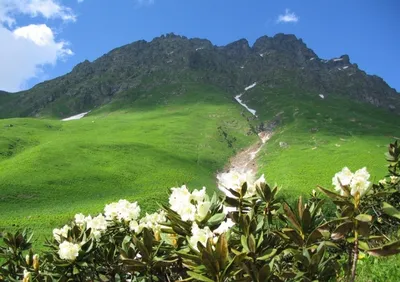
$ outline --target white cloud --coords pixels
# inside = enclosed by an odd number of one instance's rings
[[[278,16],[277,23],[295,23],[299,21],[299,17],[293,12],[289,12],[291,11],[288,9],[286,9],[284,14]]]
[[[75,21],[76,17],[70,8],[63,6],[56,0],[0,0],[0,85],[0,89],[12,92],[24,89],[28,80],[35,77],[43,76],[43,67],[46,65],[54,65],[57,61],[74,54],[68,47],[68,43],[64,41],[55,39],[55,35],[52,29],[45,24],[32,24],[20,27],[16,26],[16,15],[23,15],[31,17],[39,17],[47,19],[59,19],[63,21]]]
[[[36,17],[40,16],[49,19],[61,19],[64,21],[76,21],[76,17],[72,10],[68,7],[62,5],[57,2],[57,0],[0,0],[0,22],[8,24],[10,27],[16,23],[15,19],[15,15],[21,14],[28,15],[32,17]]]
[[[51,29],[45,24],[39,25],[31,25],[19,28],[12,31],[4,27],[0,27],[0,42],[2,42],[0,49],[0,61],[2,62],[0,68],[0,89],[13,92],[24,89],[26,81],[41,74],[43,66],[47,64],[54,65],[60,59],[73,54],[73,52],[67,47],[68,43],[61,41],[57,42]]]
[[[77,0],[78,3],[81,3],[85,0]]]

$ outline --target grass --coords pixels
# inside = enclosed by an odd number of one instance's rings
[[[62,225],[72,218],[74,214],[79,212],[95,214],[101,211],[106,203],[123,198],[138,202],[144,210],[156,210],[158,202],[166,201],[168,188],[187,183],[192,189],[204,186],[211,188],[215,187],[215,174],[236,151],[256,141],[256,136],[246,136],[250,125],[240,115],[241,108],[222,92],[214,88],[202,93],[204,88],[192,84],[184,96],[188,103],[181,103],[172,98],[167,101],[168,106],[148,106],[146,111],[133,108],[126,110],[107,112],[100,110],[81,120],[66,122],[55,120],[21,119],[0,120],[1,135],[0,144],[0,215],[0,230],[27,226],[34,229],[39,246],[45,236],[50,236],[53,228]],[[227,133],[231,143],[231,148],[221,133],[221,129]]]
[[[387,145],[395,139],[400,137],[400,125],[394,116],[372,106],[350,101],[339,96],[329,96],[322,100],[317,93],[311,94],[299,94],[295,91],[288,89],[275,92],[260,87],[253,90],[252,100],[247,101],[251,108],[255,108],[262,120],[280,120],[280,125],[275,131],[274,135],[263,148],[258,158],[259,174],[264,173],[268,182],[280,185],[280,196],[288,200],[292,201],[300,195],[308,195],[318,184],[330,189],[333,175],[346,165],[353,171],[366,166],[371,175],[372,179],[375,183],[388,173],[384,155],[387,151]],[[367,257],[359,263],[357,281],[363,282],[370,281],[399,281],[400,277],[400,255],[388,258],[381,258]],[[280,147],[281,142],[287,143],[288,147]],[[256,106],[261,104],[267,105],[261,109]]]
[[[265,174],[267,179],[272,183],[276,182],[282,187],[281,192],[285,195],[292,197],[302,194],[307,194],[318,185],[331,187],[331,180],[334,174],[347,165],[353,171],[366,166],[375,182],[387,174],[386,162],[383,155],[387,150],[387,145],[400,135],[400,126],[393,115],[369,105],[357,103],[339,96],[332,95],[322,99],[316,94],[299,94],[289,88],[278,92],[256,87],[249,104],[254,107],[262,120],[278,120],[280,124],[275,131],[274,135],[263,149],[258,158],[259,172]],[[257,104],[267,104],[261,110],[257,109]]]
[[[48,119],[16,119],[0,120],[0,215],[0,230],[26,226],[34,228],[39,247],[45,235],[49,237],[52,228],[63,225],[76,213],[99,213],[106,203],[123,198],[139,202],[144,210],[155,210],[158,202],[166,201],[168,188],[186,183],[193,189],[204,185],[210,188],[215,187],[215,173],[222,168],[233,154],[256,141],[255,135],[248,135],[250,128],[249,122],[240,114],[244,111],[228,94],[212,87],[187,83],[183,85],[170,85],[143,91],[132,90],[119,94],[111,103],[92,111],[88,117],[78,121],[64,122]],[[322,99],[315,93],[299,93],[291,88],[276,90],[258,85],[241,98],[252,108],[256,109],[259,119],[249,121],[253,126],[276,119],[279,124],[272,138],[263,148],[258,157],[259,173],[264,173],[268,182],[278,183],[281,188],[280,195],[291,201],[299,195],[306,195],[318,184],[330,188],[332,176],[346,165],[353,171],[366,166],[376,182],[387,173],[383,155],[389,142],[399,136],[400,128],[394,117],[382,110],[332,95]],[[358,281],[388,281],[400,275],[396,267],[400,262],[398,256],[384,261],[368,257],[360,262]],[[287,143],[286,149],[280,146],[281,141]],[[64,109],[54,108],[55,113]]]

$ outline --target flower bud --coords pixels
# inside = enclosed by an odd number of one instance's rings
[[[29,267],[31,264],[30,256],[28,253],[25,258],[26,263]]]
[[[31,273],[25,269],[23,274],[24,274],[23,278],[23,282],[30,282],[31,280]]]
[[[33,257],[33,267],[36,272],[39,270],[39,264],[40,266],[39,261],[39,255],[37,254],[36,253]]]

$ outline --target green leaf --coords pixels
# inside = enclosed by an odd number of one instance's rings
[[[370,250],[369,249],[369,247],[367,243],[363,241],[359,241],[358,244],[359,249],[363,250],[364,251]]]
[[[268,279],[271,273],[270,268],[268,264],[264,265],[259,271],[258,277],[258,281],[268,281]]]
[[[246,238],[243,234],[241,237],[241,243],[245,252],[249,252],[249,249]]]
[[[399,211],[394,207],[386,202],[384,202],[382,208],[385,213],[389,215],[398,219],[400,219],[400,211]]]
[[[287,236],[295,243],[299,246],[303,246],[304,245],[304,241],[300,234],[295,230],[293,229],[288,228],[284,228],[283,227],[282,232]]]
[[[302,229],[300,224],[297,219],[296,215],[295,215],[290,207],[287,203],[284,203],[283,206],[284,211],[286,216],[288,220],[297,230],[301,231]]]
[[[345,235],[351,231],[354,226],[354,223],[349,221],[341,224],[335,229],[331,236],[331,237],[333,240],[337,240],[341,239],[346,236]]]
[[[212,226],[215,225],[220,224],[225,218],[225,214],[221,213],[216,213],[218,214],[214,214],[208,221],[208,225]]]
[[[371,249],[368,251],[366,252],[373,256],[379,256],[377,257],[384,256],[389,256],[394,255],[400,253],[400,241],[397,241],[392,243],[384,245],[380,247]]]
[[[372,216],[367,214],[360,214],[356,216],[355,219],[359,221],[366,222],[371,222],[372,220]]]
[[[143,239],[144,245],[146,248],[148,253],[150,254],[152,252],[153,240],[153,236],[150,230],[146,228],[144,228],[143,231]]]
[[[200,281],[207,282],[214,282],[214,281],[208,278],[207,277],[195,272],[189,271],[187,271],[187,274],[191,277]]]
[[[221,269],[222,268],[226,265],[226,264],[228,260],[228,244],[224,233],[218,239],[216,246],[215,253],[216,253],[216,257],[219,263]]]
[[[341,195],[328,190],[320,186],[317,186],[321,191],[322,192],[330,198],[336,200],[347,200],[348,198],[349,197],[341,196]]]
[[[241,188],[241,193],[242,197],[244,197],[247,191],[248,187],[248,186],[247,182],[244,182]]]
[[[264,253],[261,257],[257,257],[257,260],[268,260],[274,256],[276,254],[277,250],[275,249],[268,249],[266,253]]]
[[[254,237],[253,234],[250,234],[247,241],[248,241],[248,247],[250,251],[251,252],[255,253],[256,249],[256,242]]]

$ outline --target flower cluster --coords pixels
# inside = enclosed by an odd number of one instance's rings
[[[53,229],[53,236],[56,241],[60,243],[62,240],[67,238],[68,236],[68,231],[71,229],[70,226],[66,225],[61,228],[62,229],[56,229],[58,228]]]
[[[178,213],[183,221],[202,221],[208,214],[211,204],[208,195],[206,195],[206,188],[204,187],[200,190],[195,190],[191,193],[184,184],[182,187],[176,188],[171,188],[172,192],[169,199],[170,208],[177,213]]]
[[[357,193],[360,197],[365,195],[372,183],[369,181],[370,175],[365,167],[356,171],[357,172],[353,173],[345,166],[340,172],[336,173],[332,180],[332,185],[334,185],[336,190],[343,196],[348,196],[342,186],[346,186],[350,188],[350,194],[355,197]]]
[[[64,241],[59,245],[59,249],[58,253],[61,259],[65,260],[74,261],[78,256],[81,248],[80,244],[77,244],[66,241]]]
[[[116,219],[117,220],[121,222],[129,222],[133,220],[137,220],[139,218],[141,209],[139,205],[135,202],[132,203],[124,199],[114,202],[105,206],[104,212],[106,219],[111,221]]]
[[[135,232],[137,234],[141,233],[144,227],[151,230],[155,233],[160,233],[162,224],[166,222],[167,221],[166,214],[164,211],[160,211],[155,213],[151,214],[146,213],[146,216],[145,216],[138,221],[134,220],[131,221],[129,226],[131,231]]]
[[[236,197],[228,190],[233,190],[240,193],[241,190],[244,183],[247,183],[247,189],[246,193],[243,197],[247,198],[255,196],[256,192],[256,187],[262,183],[265,183],[264,173],[258,180],[254,181],[255,179],[254,174],[250,171],[246,171],[242,172],[235,170],[226,173],[222,173],[217,176],[218,182],[218,188],[228,196],[234,198]]]

